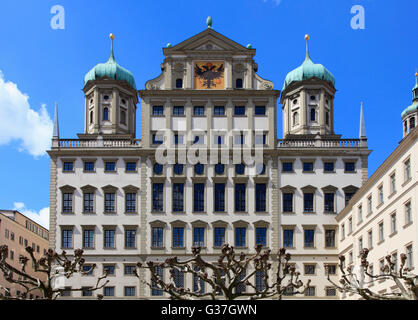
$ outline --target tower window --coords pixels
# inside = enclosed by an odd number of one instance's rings
[[[106,94],[104,97],[104,100],[108,100],[109,98],[108,94],[107,96]]]
[[[295,126],[299,124],[299,119],[298,112],[294,112],[293,115],[293,126]]]
[[[410,130],[414,128],[415,126],[415,117],[411,117],[410,120]]]
[[[93,122],[94,113],[92,110],[90,113],[90,124],[94,123]]]
[[[122,104],[126,104],[126,103],[125,99],[123,99],[121,100]]]
[[[310,112],[310,120],[312,121],[316,121],[316,113],[314,108],[312,108]]]
[[[93,99],[90,99],[90,104],[93,104]]]
[[[127,125],[126,124],[126,111],[122,110],[121,113],[121,121],[120,119],[121,124]]]
[[[294,105],[296,105],[298,101],[297,99],[294,99],[293,102]]]
[[[241,78],[237,78],[239,79],[236,79],[236,88],[243,88],[243,80]]]
[[[108,121],[109,119],[109,110],[106,106],[103,111],[103,119],[104,121]]]
[[[327,110],[325,117],[326,126],[327,125],[329,125],[329,113]]]
[[[183,86],[183,79],[179,78],[180,79],[176,79],[176,88],[182,88]]]
[[[311,100],[315,101],[316,99],[316,98],[313,94],[311,97],[310,95],[310,100]]]

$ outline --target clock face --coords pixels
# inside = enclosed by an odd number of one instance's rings
[[[225,88],[224,79],[224,61],[199,61],[194,63],[194,89],[214,89],[219,90]]]

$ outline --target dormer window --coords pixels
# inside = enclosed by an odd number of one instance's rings
[[[182,88],[183,86],[183,79],[179,78],[180,79],[176,79],[176,88]]]
[[[239,79],[236,79],[236,88],[238,89],[243,88],[243,80],[241,78],[237,78]]]
[[[103,110],[103,119],[104,121],[108,121],[109,119],[109,110],[106,106]]]

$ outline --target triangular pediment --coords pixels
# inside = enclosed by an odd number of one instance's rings
[[[217,32],[209,28],[196,35],[172,47],[168,48],[164,48],[164,53],[168,54],[176,52],[195,51],[227,51],[240,52],[248,54],[253,55],[256,49],[249,49]]]

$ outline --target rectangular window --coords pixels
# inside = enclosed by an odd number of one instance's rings
[[[94,194],[92,193],[84,193],[83,196],[83,212],[86,213],[92,213],[94,210]]]
[[[265,275],[263,270],[259,270],[261,271],[256,271],[255,276],[255,280],[256,290],[259,291],[264,291],[266,287],[265,282]]]
[[[224,106],[215,106],[214,109],[214,115],[217,116],[224,116],[225,114],[225,110]]]
[[[349,235],[353,230],[353,225],[352,221],[353,223],[351,216],[348,220],[349,226]]]
[[[115,230],[113,229],[105,229],[104,232],[104,248],[115,248]]]
[[[262,244],[261,245],[264,247],[268,246],[267,245],[267,228],[263,227],[257,227],[256,230],[256,245]]]
[[[244,183],[239,183],[235,184],[235,211],[238,212],[245,212],[246,208],[246,184]]]
[[[125,232],[125,248],[135,248],[136,246],[136,230],[134,229],[126,229]]]
[[[303,172],[313,172],[313,162],[303,162]]]
[[[173,280],[176,288],[184,288],[184,273],[180,270],[178,268],[174,268],[173,271]]]
[[[334,172],[334,162],[324,162],[324,172]]]
[[[237,145],[243,145],[245,141],[245,139],[243,138],[245,138],[243,134],[239,134],[241,135],[235,135],[234,138],[235,138],[234,140],[234,144]]]
[[[223,183],[217,183],[215,184],[214,197],[214,204],[215,212],[224,212],[225,210],[225,184]]]
[[[94,229],[86,229],[84,230],[83,231],[83,248],[94,248]]]
[[[106,296],[114,296],[114,287],[104,287],[103,295]]]
[[[328,270],[328,274],[333,275],[337,274],[336,273],[337,267],[336,265],[327,265]]]
[[[63,212],[71,213],[73,212],[72,201],[73,197],[73,193],[63,193]]]
[[[290,248],[294,247],[293,241],[293,237],[294,231],[293,229],[284,229],[283,232],[283,243],[284,247]]]
[[[334,248],[336,246],[335,241],[335,230],[331,229],[327,229],[329,230],[325,230],[325,247],[328,248]]]
[[[293,162],[283,162],[282,165],[282,171],[285,172],[293,172]]]
[[[379,225],[379,241],[383,241],[384,239],[384,226],[382,221]]]
[[[352,192],[345,192],[345,205],[346,207],[353,196],[355,194]]]
[[[204,232],[205,228],[201,227],[195,227],[193,230],[193,245],[195,246],[204,247]]]
[[[153,134],[152,137],[152,144],[162,144],[163,142],[163,136],[161,135]]]
[[[368,247],[369,249],[373,248],[373,233],[371,229],[369,232],[368,230]]]
[[[396,192],[396,178],[395,174],[392,174],[390,177],[390,192],[392,193]]]
[[[135,265],[124,265],[124,275],[134,275],[134,270],[136,269]]]
[[[362,206],[359,206],[358,209],[358,223],[362,222],[363,218],[362,211]]]
[[[204,210],[204,197],[205,193],[204,191],[205,187],[204,183],[195,183],[194,186],[194,192],[193,207],[193,211],[196,212],[203,212]]]
[[[266,114],[266,110],[265,106],[255,106],[255,115],[264,115]]]
[[[397,252],[393,252],[395,253],[392,253],[391,258],[392,262],[394,263],[393,270],[395,273],[398,272],[398,265],[397,261],[398,263],[397,259],[398,261],[397,256]]]
[[[152,230],[152,247],[157,248],[162,248],[163,246],[163,228],[161,227],[153,227]]]
[[[135,296],[135,287],[127,286],[125,287],[124,288],[124,295],[127,296]]]
[[[246,245],[246,228],[244,227],[239,227],[235,228],[235,246],[238,247],[245,247]]]
[[[163,291],[157,288],[159,288],[158,283],[152,280],[152,288],[151,295],[154,296],[161,296],[163,295]],[[162,267],[158,266],[155,267],[155,272],[159,279],[163,281],[164,281],[163,272],[163,271]]]
[[[115,193],[105,193],[105,212],[115,212]]]
[[[205,111],[204,106],[195,106],[194,109],[194,116],[203,116],[205,114],[204,109]]]
[[[397,230],[397,224],[396,217],[396,213],[393,213],[391,216],[391,221],[392,233],[395,233]]]
[[[354,172],[355,170],[355,162],[345,162],[345,172]]]
[[[234,113],[234,115],[245,115],[245,106],[235,106]]]
[[[89,172],[93,172],[95,168],[94,167],[94,163],[95,165],[94,161],[85,161],[84,164],[84,171]]]
[[[367,200],[368,206],[368,214],[371,214],[372,212],[372,196],[369,196]]]
[[[214,230],[214,246],[217,247],[221,247],[225,242],[225,228],[223,227],[215,227]]]
[[[127,172],[135,172],[136,170],[136,162],[126,162],[126,168],[125,168]]]
[[[256,186],[255,193],[256,199],[256,212],[265,212],[266,210],[266,184],[261,184],[257,183]]]
[[[107,274],[110,275],[115,275],[115,265],[104,265],[103,267],[103,271],[106,272],[107,270]]]
[[[184,202],[183,198],[184,192],[184,184],[182,183],[174,183],[173,185],[172,196],[173,208],[173,212],[183,212],[184,210]]]
[[[304,193],[304,212],[313,212],[314,206],[314,194],[312,193]]]
[[[314,229],[305,229],[304,232],[304,246],[307,247],[314,247],[314,233],[315,233]]]
[[[116,163],[113,161],[107,161],[109,162],[105,162],[105,171],[115,171],[116,167]]]
[[[175,134],[174,137],[174,141],[175,145],[179,145],[180,143],[180,145],[184,144],[184,142],[183,135],[179,134]]]
[[[82,287],[82,296],[91,296],[93,295],[92,292],[91,288],[89,287]]]
[[[315,287],[308,287],[305,292],[305,296],[315,296]]]
[[[183,116],[184,114],[184,107],[182,106],[174,106],[173,109],[173,115],[176,116]]]
[[[315,264],[305,264],[304,267],[304,273],[307,275],[314,275],[315,273]]]
[[[153,106],[153,116],[162,116],[164,112],[164,110],[163,106]]]
[[[284,193],[283,196],[283,212],[293,212],[293,193]]]
[[[173,247],[176,248],[183,248],[184,246],[184,228],[182,227],[174,227],[173,230]]]
[[[384,186],[380,186],[378,189],[379,203],[380,204],[382,204],[384,202],[383,187]]]
[[[412,269],[414,265],[413,264],[413,258],[412,243],[410,246],[409,244],[406,248],[407,261],[407,265],[409,269]]]
[[[163,183],[153,183],[153,190],[152,194],[153,200],[153,206],[152,210],[155,212],[162,212],[163,210]]]
[[[64,162],[63,165],[63,171],[70,172],[72,172],[74,168],[74,163],[72,162]]]
[[[62,243],[61,245],[63,249],[68,249],[72,248],[73,244],[73,230],[71,229],[63,229],[62,232]],[[25,246],[27,246],[27,241],[25,238]]]
[[[267,137],[267,135],[265,134],[256,134],[255,137],[255,145],[258,146],[262,145],[266,145]]]
[[[93,274],[93,270],[92,265],[88,265],[84,264],[82,269],[84,274],[82,275],[92,276]]]
[[[136,193],[126,193],[125,200],[125,212],[129,212],[131,213],[136,212]]]
[[[334,198],[335,194],[333,193],[325,193],[324,196],[324,211],[330,213],[331,213],[335,212],[334,203]]]
[[[358,248],[360,254],[363,249],[363,241],[362,236],[360,239],[359,237],[358,244]]]
[[[241,274],[239,275],[237,280],[238,280],[237,284],[235,288],[236,293],[242,293],[246,292],[246,284],[242,281],[245,279],[246,275],[246,270],[243,270]]]
[[[411,168],[410,159],[408,159],[408,160],[404,162],[404,177],[405,179],[403,180],[408,181],[411,177]]]
[[[336,289],[334,288],[326,288],[326,296],[336,296]]]
[[[411,211],[411,202],[409,202],[405,204],[405,224],[409,224],[412,220]]]

